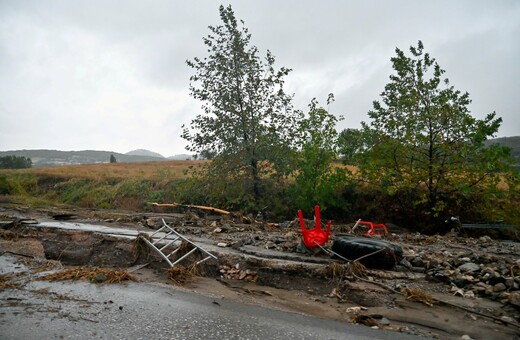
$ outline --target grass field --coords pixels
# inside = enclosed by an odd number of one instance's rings
[[[116,179],[120,180],[131,179],[142,179],[157,180],[163,178],[184,178],[188,175],[184,174],[189,168],[199,166],[209,161],[199,160],[195,161],[177,160],[172,161],[149,162],[115,163],[91,164],[25,169],[17,170],[0,170],[0,173],[13,174],[13,173],[62,178],[79,178],[95,180],[99,180]]]

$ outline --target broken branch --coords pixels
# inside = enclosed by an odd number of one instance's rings
[[[192,205],[188,205],[176,203],[164,204],[153,202],[155,203],[150,203],[154,206],[163,207],[175,207],[190,208],[204,210],[213,212],[226,215],[230,214],[230,212],[225,210],[220,209],[207,206]]]

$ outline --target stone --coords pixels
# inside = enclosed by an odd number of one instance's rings
[[[494,285],[496,285],[500,283],[505,283],[506,279],[498,273],[495,272],[495,275],[491,276],[489,279],[489,284]]]
[[[279,244],[288,242],[289,241],[285,238],[281,236],[277,235],[274,235],[272,236],[268,239],[276,244]]]
[[[414,257],[411,261],[412,266],[417,267],[423,267],[424,265],[424,260],[423,262],[422,258],[418,257]]]
[[[465,293],[464,291],[463,297],[465,298],[474,299],[475,297],[475,295],[473,291],[466,291]]]
[[[520,292],[512,292],[509,296],[509,303],[515,306],[520,307]]]
[[[441,264],[440,263],[437,259],[433,258],[431,258],[427,263],[427,268],[429,269],[437,267]]]
[[[274,242],[270,241],[268,241],[265,246],[266,249],[272,249],[276,248],[276,244]]]
[[[513,288],[515,283],[515,282],[514,278],[506,278],[505,282],[504,282],[507,288]]]
[[[412,267],[411,263],[407,260],[403,258],[400,263],[400,264],[408,269],[411,269]]]
[[[459,270],[464,273],[474,273],[480,271],[480,266],[477,264],[470,262],[463,264],[458,267]]]
[[[507,289],[506,285],[503,283],[498,283],[493,286],[493,292],[501,292]]]
[[[227,243],[221,242],[220,242],[216,244],[218,245],[216,246],[221,247],[227,247]]]
[[[487,236],[483,236],[478,239],[480,241],[478,242],[484,243],[488,243],[492,242],[492,241],[491,237]]]
[[[94,277],[94,281],[98,283],[102,283],[102,282],[106,281],[107,278],[106,277],[103,273],[99,273]]]

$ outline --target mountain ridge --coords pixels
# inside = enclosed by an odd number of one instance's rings
[[[137,149],[128,152],[124,154],[126,155],[133,156],[145,156],[161,158],[165,158],[164,156],[158,153],[145,149]]]
[[[0,157],[12,155],[20,157],[31,158],[34,167],[45,167],[69,165],[94,164],[99,163],[109,163],[111,156],[115,156],[116,162],[139,162],[162,161],[172,160],[163,156],[157,157],[158,156],[125,154],[109,151],[95,150],[66,151],[45,149],[26,149],[20,150],[0,151]],[[179,158],[185,160],[187,155],[178,155],[184,158]]]

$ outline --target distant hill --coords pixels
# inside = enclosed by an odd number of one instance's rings
[[[520,136],[514,136],[512,137],[505,137],[497,138],[486,141],[487,146],[488,145],[497,144],[511,148],[511,154],[516,161],[517,166],[520,167]]]
[[[176,155],[168,157],[169,160],[192,160],[193,158],[193,156],[189,154],[180,154]]]
[[[165,157],[158,153],[157,153],[144,149],[138,149],[126,153],[126,155],[133,156],[147,156],[152,157],[163,158]]]
[[[10,155],[21,156],[30,158],[32,161],[33,167],[43,167],[67,165],[93,164],[98,163],[108,163],[112,154],[115,157],[117,162],[137,162],[160,161],[165,161],[167,159],[159,155],[160,157],[141,155],[131,155],[105,151],[96,151],[92,150],[76,151],[40,150],[26,150],[4,151],[0,151],[0,157]]]

